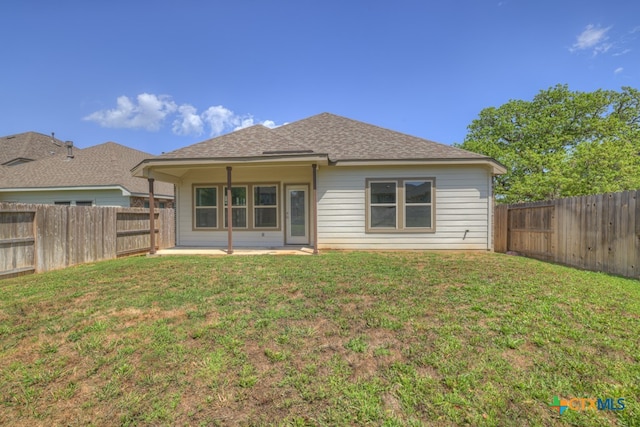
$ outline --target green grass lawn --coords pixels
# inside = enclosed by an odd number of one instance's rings
[[[485,253],[394,253],[328,252],[320,256],[184,257],[133,257],[0,281],[0,425],[439,425],[640,425],[640,282],[562,267],[524,258]],[[554,398],[625,398],[623,411],[554,411],[549,405]]]

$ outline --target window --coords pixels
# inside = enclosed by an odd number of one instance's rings
[[[396,228],[397,220],[397,184],[394,180],[387,182],[370,182],[370,228]]]
[[[77,201],[75,202],[76,206],[93,206],[93,202],[91,201]]]
[[[435,232],[434,219],[434,204],[435,178],[399,178],[397,179],[366,179],[367,203],[367,222],[366,226],[367,232]]]
[[[432,219],[431,216],[431,195],[432,185],[431,181],[421,180],[404,181],[405,211],[405,219],[404,224],[405,228],[431,228]]]
[[[253,200],[254,222],[254,228],[277,228],[278,224],[278,208],[277,185],[255,185],[253,188],[254,196]]]
[[[71,203],[70,201],[55,201],[54,204],[57,205],[64,205],[68,206],[72,204]]]
[[[232,186],[231,190],[232,208],[232,224],[233,228],[247,228],[247,186],[240,186],[236,187]],[[228,205],[227,196],[227,187],[224,187],[224,206],[225,208],[223,213],[224,219],[224,224],[225,228],[228,227],[228,222],[226,210]]]
[[[194,214],[194,228],[217,228],[217,199],[218,191],[217,187],[194,187],[194,194],[195,205]]]

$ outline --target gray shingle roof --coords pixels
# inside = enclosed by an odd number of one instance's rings
[[[274,129],[274,132],[305,143],[317,151],[328,153],[330,161],[351,160],[398,160],[421,159],[487,159],[485,156],[439,143],[394,131],[362,122],[328,113],[323,113]]]
[[[359,160],[402,160],[427,159],[431,160],[468,159],[489,159],[488,157],[457,148],[328,113],[323,113],[273,129],[257,125],[170,152],[153,159],[196,159],[260,157],[275,151],[309,151],[316,154],[327,154],[330,161]]]
[[[0,189],[5,188],[31,188],[97,186],[109,186],[118,185],[135,194],[148,194],[148,185],[147,180],[133,177],[129,170],[144,159],[152,156],[150,154],[112,142],[108,142],[80,150],[73,150],[74,158],[68,159],[66,155],[58,155],[6,168],[0,175]],[[157,181],[155,189],[156,194],[166,196],[173,195],[173,185]]]
[[[10,162],[17,159],[35,160],[66,153],[66,148],[63,142],[50,136],[34,132],[27,132],[19,134],[11,135],[0,137],[0,165]]]
[[[295,152],[310,151],[311,149],[293,138],[276,133],[272,130],[261,125],[256,125],[227,134],[182,148],[159,156],[157,158],[177,159],[220,158],[237,158],[271,156],[275,152]]]

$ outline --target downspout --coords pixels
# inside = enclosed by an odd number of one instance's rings
[[[228,239],[228,245],[227,254],[233,254],[232,229],[232,180],[231,175],[232,171],[232,167],[229,166],[226,168],[227,172],[227,217]]]
[[[317,189],[317,164],[312,164],[313,190],[313,223],[314,237],[313,254],[316,255],[319,253],[318,248],[318,220],[317,222],[318,217],[317,212],[318,212]]]
[[[150,218],[149,216],[150,230],[150,249],[149,254],[152,255],[156,253],[155,244],[155,209],[154,186],[154,178],[148,178],[149,188],[149,212]]]

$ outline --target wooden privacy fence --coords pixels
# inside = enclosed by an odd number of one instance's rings
[[[116,258],[122,256],[149,251],[150,247],[150,232],[149,209],[95,206],[91,207],[17,204],[9,203],[0,203],[0,278],[32,272],[43,272],[83,263]],[[156,249],[174,246],[175,226],[173,209],[155,209],[155,219]]]
[[[640,191],[628,191],[624,192],[570,198],[542,202],[496,206],[494,220],[494,251],[503,253],[511,251],[530,257],[595,271],[600,271],[628,277],[640,278],[640,205],[637,201]]]

